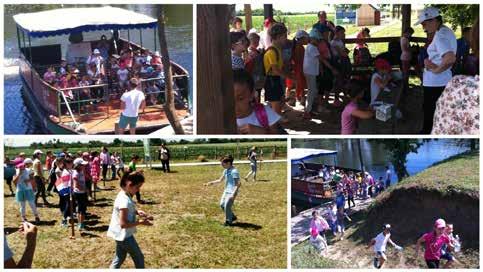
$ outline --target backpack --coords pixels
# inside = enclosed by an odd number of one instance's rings
[[[265,77],[265,72],[263,59],[264,55],[263,53],[258,52],[257,56],[252,60],[253,62],[253,69],[252,74],[254,81],[255,85],[255,89],[261,89],[264,87]]]

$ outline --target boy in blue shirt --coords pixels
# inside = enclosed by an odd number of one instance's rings
[[[240,186],[240,175],[237,169],[233,165],[233,157],[230,155],[222,157],[221,164],[224,169],[222,176],[218,179],[204,184],[207,185],[211,185],[215,184],[220,183],[225,179],[225,186],[223,194],[220,201],[220,206],[225,213],[225,226],[232,226],[233,222],[237,220],[237,218],[233,212],[232,208]]]

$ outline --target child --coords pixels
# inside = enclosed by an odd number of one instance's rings
[[[389,62],[384,59],[380,58],[375,60],[375,66],[376,72],[372,75],[371,82],[371,100],[370,104],[373,105],[377,99],[381,91],[384,90],[391,80],[392,78],[390,73],[391,73],[392,68]]]
[[[84,230],[85,228],[84,220],[86,216],[87,210],[87,201],[88,203],[86,181],[84,173],[86,165],[88,165],[88,162],[83,160],[82,158],[78,158],[73,161],[74,169],[72,176],[73,183],[74,197],[77,206],[78,226],[79,230]]]
[[[247,156],[247,157],[250,162],[251,171],[244,177],[245,181],[248,181],[248,176],[249,178],[252,174],[253,176],[253,181],[256,181],[257,167],[257,157],[256,148],[254,145],[250,150]]]
[[[82,159],[87,162],[87,163],[84,168],[85,185],[88,198],[92,199],[92,185],[91,166],[92,168],[90,154],[87,152],[83,152],[82,155]]]
[[[311,233],[310,240],[311,244],[318,250],[319,250],[321,255],[323,252],[327,253],[328,249],[327,243],[325,237],[324,231],[330,228],[327,222],[324,218],[320,216],[319,212],[315,209],[312,213],[312,218],[310,224],[310,235]]]
[[[446,226],[446,222],[440,218],[435,221],[434,227],[433,231],[426,233],[417,240],[416,249],[416,257],[419,257],[419,251],[422,243],[425,243],[425,247],[424,258],[428,268],[434,268],[439,269],[440,262],[441,256],[441,251],[442,247],[446,244],[449,251],[453,249],[450,243],[450,239],[444,233]]]
[[[16,174],[16,171],[14,163],[7,157],[5,157],[4,162],[4,178],[8,186],[12,196],[14,195],[14,193],[12,187],[12,183],[13,179]]]
[[[304,55],[303,70],[308,88],[308,92],[305,109],[303,117],[305,119],[311,119],[312,117],[311,113],[313,104],[318,93],[317,77],[319,74],[319,70],[321,58],[318,48],[318,45],[322,37],[319,31],[313,28],[310,33],[310,41],[305,51]]]
[[[71,209],[73,212],[74,206],[73,200],[71,204],[70,196],[73,182],[72,178],[73,170],[73,161],[70,157],[66,157],[63,162],[64,167],[62,171],[60,179],[56,181],[56,186],[59,196],[59,207],[62,213],[63,218],[61,224],[64,227],[68,227],[68,219],[75,220],[71,216]]]
[[[337,89],[350,79],[352,70],[352,66],[348,55],[349,51],[346,47],[344,43],[345,38],[345,28],[341,26],[336,26],[335,29],[334,39],[330,43],[331,51],[334,65],[339,72],[338,76],[335,79],[335,87]],[[339,92],[336,92],[335,104],[338,104],[340,101],[338,97]]]
[[[258,49],[260,40],[260,36],[256,33],[252,32],[248,36],[250,43],[248,50],[248,55],[245,61],[245,68],[252,76],[254,81],[256,94],[256,100],[259,104],[260,100],[261,90],[263,89],[265,81],[265,73],[263,69],[263,54],[261,49]]]
[[[245,66],[244,61],[242,57],[243,52],[247,51],[249,41],[246,37],[244,32],[230,32],[231,48],[232,69],[234,70],[239,69],[245,69]]]
[[[27,222],[26,213],[26,209],[25,205],[28,203],[35,217],[35,221],[37,224],[41,221],[35,203],[34,185],[33,176],[33,172],[27,168],[29,167],[25,163],[21,163],[16,166],[17,170],[13,182],[16,187],[15,198],[16,202],[20,204],[20,211],[23,222]]]
[[[350,222],[352,221],[349,217],[345,211],[343,207],[339,208],[338,207],[337,216],[336,214],[337,219],[336,224],[337,228],[337,232],[340,233],[340,240],[343,240],[343,238],[345,231],[345,226],[344,219],[346,219]]]
[[[111,155],[110,161],[111,173],[111,180],[115,180],[117,179],[117,175],[115,174],[117,173],[116,168],[116,162],[117,152],[113,152]]]
[[[414,33],[414,29],[410,27],[408,27],[403,33],[403,34],[400,40],[401,54],[400,58],[401,62],[401,71],[403,74],[404,78],[408,78],[409,76],[410,64],[412,56],[411,52],[410,41],[411,37]]]
[[[122,177],[124,174],[124,163],[121,156],[120,156],[118,152],[116,152],[115,160],[117,165],[117,170],[116,174],[117,174],[119,178],[123,178]]]
[[[46,72],[44,74],[43,78],[47,83],[52,85],[54,83],[56,76],[56,74],[53,66],[50,66]]]
[[[329,102],[329,95],[333,88],[333,84],[334,78],[338,76],[339,74],[338,70],[332,65],[332,58],[329,40],[330,29],[327,27],[323,27],[321,34],[321,39],[318,45],[318,49],[321,57],[322,66],[318,82],[321,97],[320,102],[319,108],[323,109],[322,105],[324,101]],[[336,99],[334,102],[334,106],[339,106],[340,102],[336,95]]]
[[[383,226],[383,231],[376,236],[376,237],[372,239],[370,243],[367,247],[368,248],[372,246],[374,247],[374,251],[376,255],[374,259],[374,267],[378,269],[380,269],[387,260],[387,257],[385,253],[386,248],[387,244],[388,243],[395,247],[398,250],[402,250],[402,247],[399,246],[392,241],[390,237],[391,235],[390,231],[391,227],[388,223]]]
[[[62,59],[61,62],[59,70],[59,75],[62,76],[66,76],[68,71],[67,68],[67,63],[65,59]]]
[[[131,157],[131,160],[128,166],[129,170],[128,172],[135,172],[136,170],[136,165],[139,159],[139,156],[135,154],[134,153]],[[145,203],[141,198],[140,191],[139,189],[136,193],[136,199],[139,204],[145,204]]]
[[[296,98],[299,103],[301,103],[305,88],[306,88],[306,80],[304,74],[304,60],[305,50],[304,45],[308,45],[309,39],[309,35],[306,31],[302,30],[298,30],[295,35],[294,46],[292,55],[292,59],[294,71],[296,82]]]
[[[358,119],[371,119],[374,115],[374,111],[371,109],[362,109],[358,106],[358,102],[362,99],[364,92],[365,91],[355,84],[350,84],[349,95],[350,101],[345,107],[342,113],[341,118],[341,134],[345,135],[346,134],[355,134],[358,124]]]
[[[459,252],[460,243],[458,235],[454,236],[453,233],[453,224],[447,224],[446,227],[444,234],[449,238],[450,242],[450,244],[453,248],[455,252]],[[456,261],[456,259],[450,251],[447,244],[444,244],[442,248],[441,255],[441,259],[447,260],[447,261],[443,268],[447,269],[451,267]]]
[[[126,66],[127,65],[120,65],[120,67],[117,72],[119,85],[120,90],[123,91],[129,86],[129,72]]]
[[[266,77],[264,88],[265,90],[265,100],[271,102],[271,107],[277,114],[282,115],[282,104],[284,93],[284,89],[282,79],[282,77],[286,79],[291,79],[294,77],[283,70],[282,46],[287,42],[287,28],[282,23],[273,23],[268,30],[268,32],[272,42],[272,46],[267,47],[263,60]]]
[[[250,74],[244,70],[235,70],[233,72],[235,103],[235,109],[238,129],[240,134],[278,134],[278,123],[281,117],[268,106],[254,103],[254,81]]]
[[[233,222],[237,220],[237,218],[233,212],[232,207],[237,196],[239,189],[241,185],[240,180],[240,176],[238,171],[233,165],[233,158],[231,155],[227,155],[221,158],[221,164],[224,169],[222,176],[217,180],[206,183],[205,182],[205,186],[219,183],[225,180],[225,186],[223,194],[220,201],[220,205],[221,209],[225,212],[225,221],[224,226],[233,226]]]
[[[148,98],[151,105],[156,105],[157,103],[157,97],[160,92],[159,88],[155,85],[155,81],[148,81],[148,86],[146,90],[146,95],[148,95]]]
[[[138,192],[144,183],[145,179],[141,172],[134,171],[123,175],[120,182],[121,189],[115,200],[112,215],[107,234],[108,237],[113,238],[116,242],[116,251],[115,256],[110,266],[111,269],[116,268],[120,268],[124,261],[128,253],[134,261],[135,268],[144,268],[144,256],[139,246],[134,237],[134,234],[138,225],[152,226],[153,217],[142,211],[137,209],[132,197],[132,196]],[[139,216],[143,219],[139,220],[135,217]]]
[[[92,182],[94,186],[94,191],[99,191],[97,184],[100,179],[101,170],[101,166],[100,162],[99,153],[98,151],[92,151],[91,154],[91,172]]]

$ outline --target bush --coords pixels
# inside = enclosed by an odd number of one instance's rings
[[[199,155],[197,159],[199,162],[208,162],[208,158],[207,160],[206,157],[202,155]]]

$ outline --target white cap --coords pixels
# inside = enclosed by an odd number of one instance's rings
[[[296,40],[297,39],[300,39],[304,37],[307,37],[308,39],[309,35],[305,30],[298,30],[295,35]]]
[[[27,158],[22,162],[25,164],[32,164],[33,163],[32,159],[28,158]]]
[[[40,150],[38,149],[34,151],[33,155],[39,154],[43,154],[44,153]]]
[[[160,56],[160,55],[159,51],[155,51],[154,55],[156,56]]]
[[[418,17],[418,21],[414,24],[415,26],[420,24],[424,21],[438,17],[440,14],[439,9],[434,7],[427,7],[420,13]]]
[[[87,165],[88,163],[89,162],[85,161],[81,158],[76,158],[73,162],[74,167],[78,167],[80,165]]]
[[[383,227],[384,230],[392,228],[391,227],[391,225],[389,224],[385,224]]]
[[[255,33],[257,33],[257,29],[255,28],[251,28],[248,32],[248,34]]]
[[[97,49],[94,49],[93,53],[96,54],[100,54],[100,53],[99,49],[95,48]]]

